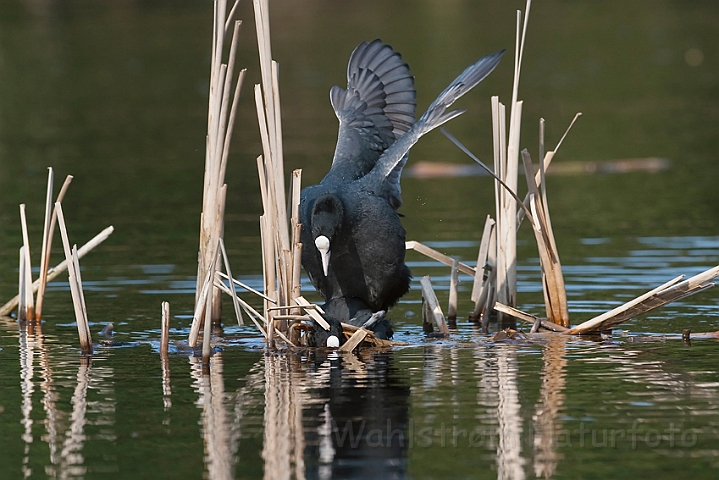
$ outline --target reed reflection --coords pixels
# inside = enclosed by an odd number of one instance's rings
[[[208,374],[203,374],[202,358],[190,356],[191,376],[195,379],[194,387],[199,396],[196,404],[202,408],[201,419],[201,433],[204,441],[205,451],[204,459],[209,479],[215,480],[234,479],[234,470],[237,463],[238,431],[232,431],[226,408],[224,404],[225,392],[223,374],[223,361],[221,352],[216,352],[212,357],[212,364]]]
[[[93,440],[114,442],[116,438],[113,428],[115,406],[114,389],[109,381],[114,376],[110,367],[92,368],[91,357],[80,356],[74,382],[56,381],[56,375],[67,379],[67,372],[62,367],[56,368],[51,360],[51,352],[46,344],[41,325],[30,325],[25,322],[18,322],[22,404],[22,423],[24,427],[22,438],[25,446],[21,469],[25,478],[34,474],[32,465],[43,465],[45,474],[50,478],[76,478],[85,476],[90,470],[83,453],[86,443]],[[70,402],[71,411],[62,411],[61,389],[74,385],[73,392]],[[40,441],[47,443],[48,460],[43,460],[46,450],[32,447],[37,439],[35,423],[43,424],[45,432],[38,437]],[[43,418],[33,411],[33,402],[37,385],[42,393]],[[88,391],[92,388],[98,395],[88,407]],[[98,426],[96,434],[91,436],[85,431],[88,425]],[[116,466],[105,464],[103,470],[115,470]],[[35,378],[36,370],[40,372],[40,378]]]
[[[536,477],[551,478],[555,473],[557,466],[563,455],[557,452],[557,442],[559,438],[563,423],[559,414],[565,404],[566,370],[567,366],[566,349],[568,338],[562,335],[547,335],[548,342],[543,353],[543,366],[541,374],[542,380],[539,397],[532,420],[534,433],[533,446],[533,469]]]

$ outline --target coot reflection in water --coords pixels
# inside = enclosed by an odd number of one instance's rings
[[[318,368],[326,368],[329,361],[328,377],[324,385],[315,392],[320,401],[304,411],[306,440],[305,457],[307,478],[373,478],[396,479],[407,477],[406,458],[409,445],[408,428],[410,387],[408,381],[395,365],[395,357],[389,352],[369,352],[358,358],[353,355],[330,358]]]

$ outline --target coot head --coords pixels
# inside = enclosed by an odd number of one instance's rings
[[[324,314],[323,317],[330,325],[330,330],[328,331],[315,322],[313,322],[313,329],[309,332],[308,341],[308,345],[312,347],[327,347],[336,348],[344,343],[344,336],[342,332],[341,322],[335,318]]]
[[[332,242],[341,228],[344,217],[344,208],[340,199],[335,194],[325,194],[318,198],[313,205],[311,216],[311,222],[312,234],[315,248],[319,251],[322,260],[323,272],[327,277],[332,246]]]

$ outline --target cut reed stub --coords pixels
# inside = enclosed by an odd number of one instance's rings
[[[420,281],[422,289],[423,303],[423,318],[428,317],[424,321],[427,323],[434,323],[437,327],[440,334],[449,337],[449,330],[442,310],[431,283],[431,280],[429,276],[424,276]]]
[[[162,321],[160,349],[160,354],[164,357],[168,356],[169,346],[169,339],[170,317],[170,307],[169,303],[165,301],[166,302],[162,302]]]

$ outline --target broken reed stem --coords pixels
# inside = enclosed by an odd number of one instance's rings
[[[114,226],[109,226],[90,240],[78,250],[78,257],[80,258],[84,257],[87,253],[106,240],[111,235],[114,230]],[[64,260],[54,267],[48,270],[47,282],[51,281],[68,268],[67,260]],[[0,316],[6,316],[18,306],[19,300],[19,296],[15,296],[0,308]],[[32,283],[33,292],[39,289],[40,280],[39,279]]]
[[[548,320],[569,328],[569,317],[567,303],[566,292],[558,253],[551,229],[549,226],[547,205],[541,202],[541,194],[535,180],[535,174],[529,153],[525,148],[522,152],[522,157],[526,174],[525,177],[530,195],[530,205],[534,221],[532,223],[539,254],[542,273],[544,294]]]
[[[27,225],[25,209],[25,204],[20,204],[20,213],[24,253],[24,258],[21,262],[21,267],[24,261],[24,268],[20,268],[24,272],[24,277],[22,281],[24,300],[23,304],[24,308],[22,312],[18,311],[18,319],[32,321],[34,318],[34,305],[33,298],[31,265],[30,249]]]
[[[385,340],[377,338],[372,332],[362,328],[349,324],[345,323],[341,323],[343,334],[348,335],[354,335],[355,332],[359,330],[365,330],[367,334],[363,341],[369,343],[376,347],[386,347],[408,345],[408,343],[389,340]]]
[[[448,266],[451,267],[453,260],[452,258],[433,249],[417,241],[406,241],[406,250],[413,250]],[[463,273],[474,277],[476,270],[473,268],[461,262],[458,262],[458,270]]]
[[[311,318],[319,324],[324,330],[328,331],[330,330],[330,326],[320,314],[317,310],[320,310],[317,306],[310,303],[304,297],[300,296],[294,299],[295,303],[300,306],[309,314]]]
[[[443,313],[431,283],[431,280],[429,276],[424,276],[420,281],[422,289],[423,301],[427,307],[427,312],[438,328],[439,332],[445,336],[449,336],[449,330]]]
[[[88,355],[92,353],[92,343],[82,289],[78,259],[79,255],[76,246],[71,250],[67,231],[61,204],[56,201],[55,206],[68,268],[69,277],[68,279],[70,286],[73,302],[81,348],[83,353]]]
[[[204,324],[203,333],[202,356],[202,361],[203,365],[209,365],[209,361],[211,354],[211,350],[212,320],[212,313],[211,315],[212,307],[212,300],[209,294],[206,299],[206,303],[204,311]]]
[[[562,326],[521,311],[513,307],[508,306],[498,302],[494,304],[494,309],[497,311],[521,320],[530,323],[534,325],[539,319],[542,327],[551,331],[562,333],[569,332],[568,328]]]
[[[348,353],[352,352],[367,336],[370,332],[362,328],[358,328],[352,335],[339,349],[339,352]]]
[[[162,303],[162,313],[161,334],[160,349],[160,353],[162,357],[167,357],[169,349],[169,340],[170,318],[170,306],[168,302],[164,301]]]
[[[692,295],[715,285],[712,280],[719,275],[719,265],[678,283],[684,276],[679,276],[639,297],[597,317],[589,320],[571,329],[567,334],[583,334],[603,331],[627,320],[646,313],[669,303]]]

